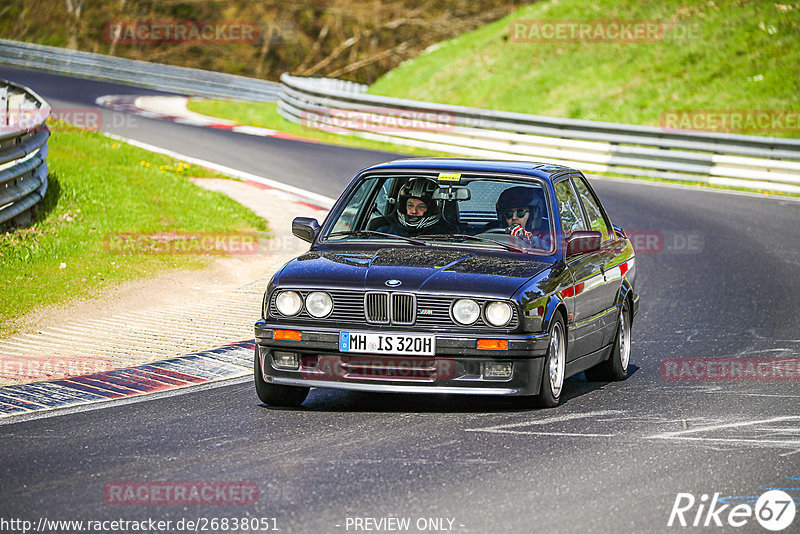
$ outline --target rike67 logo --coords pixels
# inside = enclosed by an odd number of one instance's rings
[[[694,527],[742,527],[750,523],[754,519],[764,528],[770,531],[781,531],[792,525],[796,514],[796,506],[792,497],[782,490],[769,490],[762,494],[753,505],[749,503],[732,504],[728,498],[720,498],[720,494],[715,492],[710,499],[708,494],[702,494],[698,500],[692,493],[678,493],[670,514],[667,526]]]

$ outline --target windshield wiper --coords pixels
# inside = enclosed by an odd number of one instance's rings
[[[492,239],[481,237],[465,234],[433,234],[424,236],[425,239],[430,239],[450,241],[457,241],[470,240],[480,242],[484,242],[502,246],[512,251],[522,252],[526,251],[519,247],[506,243],[499,242]]]
[[[324,237],[329,238],[339,236],[349,236],[362,237],[375,236],[386,237],[403,240],[415,244],[426,246],[430,246],[430,244],[424,241],[408,237],[371,230],[360,230],[356,231],[339,231],[331,233]]]

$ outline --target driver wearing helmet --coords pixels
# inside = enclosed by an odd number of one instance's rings
[[[378,231],[407,237],[411,237],[423,234],[445,234],[454,232],[454,227],[443,220],[441,206],[433,198],[433,194],[438,188],[437,183],[433,180],[425,178],[413,178],[401,187],[397,200],[396,212],[391,224],[381,227]]]
[[[545,219],[546,211],[544,199],[540,191],[534,188],[523,186],[515,186],[505,190],[499,195],[496,205],[497,221],[487,225],[487,229],[496,228],[505,228],[506,232],[526,241],[537,248],[548,249],[550,245],[548,224]]]

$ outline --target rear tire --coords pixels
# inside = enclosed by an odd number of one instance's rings
[[[631,342],[631,321],[630,310],[627,299],[622,304],[615,343],[609,359],[585,371],[586,381],[621,381],[627,379],[627,372],[630,358]]]
[[[295,407],[300,406],[306,398],[309,392],[310,388],[306,387],[302,387],[278,385],[265,382],[259,362],[258,346],[256,346],[254,357],[254,367],[255,387],[258,397],[263,403],[274,406]]]

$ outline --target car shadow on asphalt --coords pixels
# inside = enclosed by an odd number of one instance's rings
[[[493,413],[538,410],[547,411],[532,406],[520,397],[498,397],[474,395],[429,394],[382,393],[360,392],[314,388],[310,393],[303,405],[297,408],[268,408],[283,411],[345,412],[432,413]],[[615,383],[603,382],[588,382],[583,372],[568,378],[565,382],[560,407],[568,406],[570,401]],[[641,368],[631,364],[629,368],[629,378]]]

